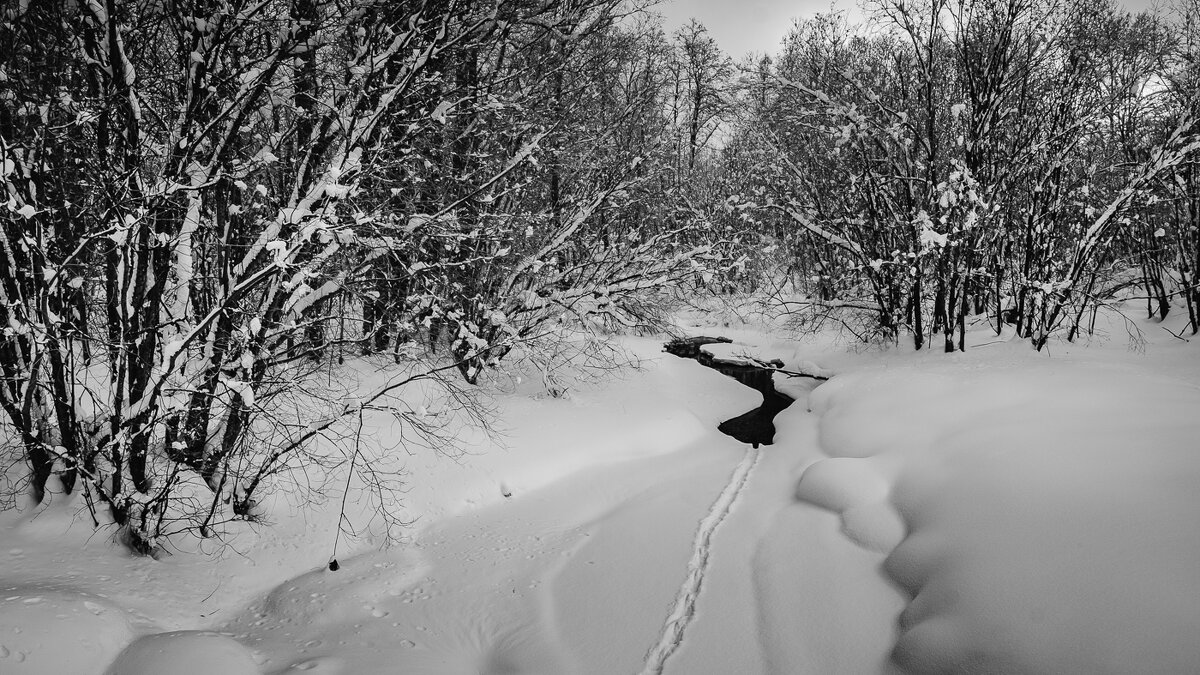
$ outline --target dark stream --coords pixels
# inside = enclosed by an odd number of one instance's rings
[[[772,444],[775,431],[773,420],[776,415],[794,403],[793,399],[780,393],[774,388],[772,375],[775,369],[761,366],[728,364],[717,361],[709,354],[700,349],[703,345],[732,342],[726,338],[696,337],[670,341],[665,346],[665,350],[674,355],[695,360],[700,364],[716,370],[761,393],[763,397],[763,403],[755,409],[720,423],[718,430],[742,442],[751,444],[755,447]]]

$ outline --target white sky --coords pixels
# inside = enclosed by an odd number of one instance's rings
[[[749,52],[762,53],[775,53],[795,18],[803,19],[834,8],[846,10],[855,21],[863,16],[859,0],[665,0],[656,9],[666,17],[666,28],[669,34],[693,17],[700,21],[728,54],[738,60]],[[1166,7],[1170,0],[1119,0],[1128,10],[1140,10],[1155,6]]]

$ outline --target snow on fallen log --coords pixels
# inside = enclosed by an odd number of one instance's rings
[[[695,336],[691,337],[673,339],[664,345],[664,350],[671,354],[685,358],[698,358],[701,354],[702,347],[712,344],[732,344],[732,339],[725,337]]]
[[[670,340],[664,346],[664,351],[685,358],[691,358],[707,366],[722,365],[769,370],[790,377],[800,377],[826,381],[833,377],[835,373],[810,361],[800,361],[789,367],[780,359],[765,360],[748,354],[735,354],[730,351],[734,344],[732,339],[722,336],[694,336]]]
[[[822,367],[810,361],[801,361],[789,369],[785,368],[780,368],[776,371],[790,377],[805,377],[823,381],[827,381],[835,375],[834,371]]]

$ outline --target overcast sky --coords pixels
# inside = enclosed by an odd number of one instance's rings
[[[854,19],[862,16],[858,0],[839,0],[835,3],[828,0],[667,0],[657,8],[666,18],[666,29],[671,32],[694,17],[704,25],[726,53],[738,59],[750,52],[760,53],[777,51],[794,18],[807,18],[835,7],[846,10]],[[1155,5],[1162,6],[1166,4],[1165,0],[1118,0],[1130,10],[1139,10]]]

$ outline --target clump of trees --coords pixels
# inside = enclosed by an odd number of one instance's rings
[[[723,155],[742,177],[731,206],[790,254],[790,271],[806,297],[790,308],[802,314],[843,320],[865,337],[910,335],[917,349],[939,336],[946,351],[963,350],[968,317],[988,316],[998,331],[1009,322],[1039,350],[1059,330],[1070,340],[1090,329],[1095,310],[1129,284],[1144,287],[1150,313],[1165,317],[1175,297],[1185,298],[1193,331],[1198,330],[1196,149],[1195,3],[1178,7],[1176,15],[1127,14],[1112,3],[1065,0],[878,0],[869,27],[851,26],[837,13],[797,24],[777,58],[764,60],[746,73],[740,125]]]
[[[1200,328],[1200,203],[1197,168],[1195,3],[1189,0],[1175,16],[1130,15],[1110,4],[1069,0],[877,0],[871,28],[853,27],[834,14],[799,23],[777,54],[737,68],[696,21],[669,35],[637,0],[0,0],[0,396],[8,466],[23,466],[24,489],[39,503],[56,489],[81,494],[97,524],[114,522],[134,549],[153,553],[164,535],[184,528],[218,536],[223,520],[252,517],[262,495],[350,470],[389,507],[396,487],[384,457],[363,458],[354,425],[367,412],[391,412],[410,440],[450,445],[445,421],[405,402],[406,391],[473,386],[516,357],[543,369],[548,388],[570,354],[604,354],[604,348],[570,347],[576,337],[660,327],[670,297],[791,287],[789,312],[841,319],[866,338],[911,336],[918,349],[939,336],[946,350],[963,350],[968,319],[1011,323],[1039,349],[1059,330],[1071,339],[1090,329],[1089,316],[1123,287],[1144,288],[1149,313],[1165,317],[1179,296]],[[348,357],[384,372],[370,388],[331,375]],[[456,390],[449,395],[469,415],[475,407]]]
[[[325,0],[5,0],[0,5],[0,395],[13,460],[28,465],[28,493],[41,502],[50,486],[81,493],[97,524],[114,521],[132,548],[153,553],[165,533],[189,527],[211,536],[224,519],[251,517],[256,500],[315,457],[307,452],[317,440],[347,438],[344,423],[374,409],[389,410],[409,429],[437,440],[440,424],[398,402],[397,393],[452,374],[471,384],[515,350],[552,353],[567,332],[636,327],[655,322],[661,293],[721,268],[721,242],[704,231],[705,212],[688,201],[674,140],[685,122],[672,118],[674,47],[640,5],[616,0],[354,0],[336,3]],[[317,386],[320,374],[347,356],[390,353],[388,377],[370,391]]]

